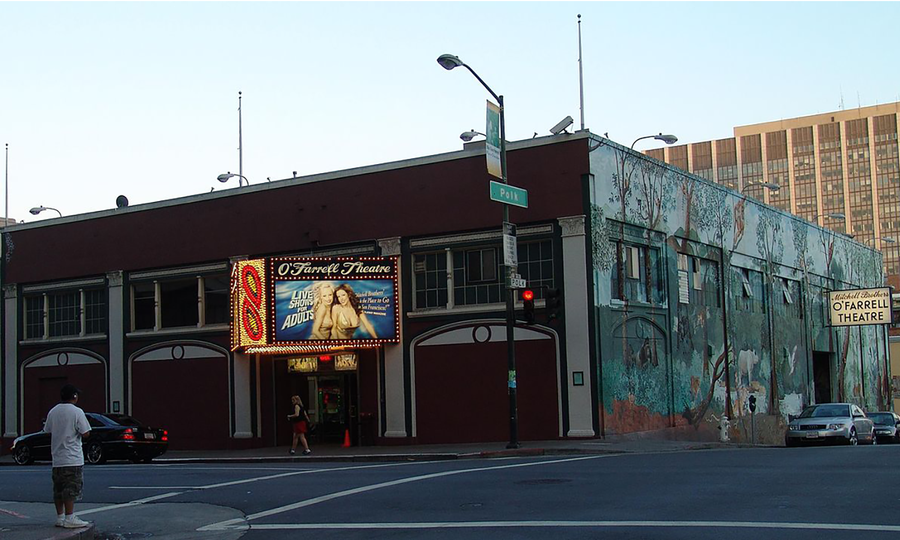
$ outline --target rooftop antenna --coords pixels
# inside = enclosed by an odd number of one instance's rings
[[[242,124],[241,101],[241,93],[239,90],[239,107],[238,109],[239,115],[239,173],[240,177],[243,177],[242,162]]]
[[[839,108],[840,110],[844,110],[844,99],[843,94],[842,87],[840,87],[840,99]]]
[[[5,202],[4,218],[4,222],[3,226],[6,227],[8,220],[9,213],[8,212],[8,143],[6,143],[5,148],[5,154],[6,152],[5,161],[5,194],[4,198]]]
[[[583,82],[582,48],[581,41],[581,14],[577,14],[578,22],[578,41],[579,55],[578,59],[579,71],[579,80],[580,102],[580,122],[581,130],[585,130],[584,111]]]

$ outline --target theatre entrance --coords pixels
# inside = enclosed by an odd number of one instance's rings
[[[358,445],[359,389],[356,362],[339,361],[337,355],[305,358],[288,358],[276,360],[276,372],[281,373],[276,378],[276,393],[280,398],[279,411],[285,411],[279,414],[278,441],[280,445],[290,444],[292,427],[286,418],[291,412],[290,396],[298,394],[307,409],[310,419],[316,426],[315,432],[309,436],[310,444],[343,444],[349,435],[351,445]]]

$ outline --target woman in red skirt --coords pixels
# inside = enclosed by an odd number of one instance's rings
[[[290,451],[290,455],[295,455],[298,441],[298,439],[303,449],[302,455],[307,455],[311,454],[306,437],[309,424],[309,418],[301,400],[298,395],[293,395],[291,399],[293,407],[293,414],[288,415],[288,419],[293,423],[293,432],[292,447]]]

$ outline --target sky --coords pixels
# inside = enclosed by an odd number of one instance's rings
[[[238,172],[242,154],[244,176],[252,184],[407,159],[461,150],[460,132],[484,129],[487,92],[464,68],[446,71],[435,62],[443,52],[457,55],[505,100],[508,141],[543,135],[568,114],[580,130],[578,13],[581,17],[585,128],[628,146],[641,135],[672,133],[685,143],[732,137],[733,127],[900,100],[896,37],[900,4],[892,2],[174,2],[0,2],[0,145],[8,144],[3,177],[9,216],[24,222],[58,218],[57,212],[28,213],[35,206],[53,207],[66,216],[115,208],[117,196],[124,195],[134,205],[240,187],[236,178],[222,184],[215,179],[221,172]],[[241,153],[239,149],[238,91],[241,95]],[[659,146],[653,140],[638,143],[639,150]]]

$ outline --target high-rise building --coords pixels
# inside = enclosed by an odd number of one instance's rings
[[[771,205],[848,235],[883,252],[888,275],[900,275],[900,166],[898,146],[898,102],[737,127],[733,129],[735,137],[656,149],[645,152],[650,156],[763,201]]]

